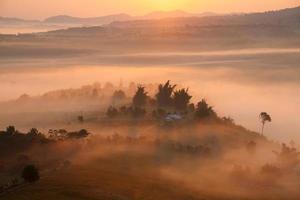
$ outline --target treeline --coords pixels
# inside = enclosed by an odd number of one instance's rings
[[[149,116],[155,119],[163,119],[171,121],[179,120],[187,118],[191,119],[200,120],[209,120],[222,121],[228,123],[233,123],[232,119],[227,117],[223,118],[219,118],[213,107],[209,105],[205,99],[203,99],[196,104],[191,103],[192,96],[189,94],[189,90],[185,88],[176,89],[178,85],[173,85],[168,81],[163,84],[159,84],[154,96],[150,96],[146,90],[146,87],[138,86],[135,93],[132,98],[130,105],[124,105],[119,107],[111,106],[107,109],[106,114],[109,118],[113,118],[129,116],[133,117],[138,118]],[[119,90],[118,93],[122,93]]]
[[[24,151],[29,149],[35,145],[44,144],[48,144],[60,140],[79,139],[87,137],[90,133],[85,129],[78,131],[73,132],[69,132],[65,130],[49,130],[48,135],[42,133],[35,128],[33,128],[29,131],[27,133],[23,133],[19,131],[13,126],[8,126],[5,131],[0,131],[0,155],[1,157]]]
[[[39,169],[42,165],[42,163],[26,155],[26,153],[35,155],[33,154],[37,153],[30,152],[37,147],[46,148],[56,144],[61,141],[77,140],[88,137],[90,134],[87,130],[83,129],[79,131],[70,132],[66,130],[62,129],[56,130],[50,129],[47,134],[43,134],[35,128],[33,128],[26,133],[19,132],[14,126],[8,126],[6,130],[0,131],[0,172],[8,175],[14,177],[9,181],[6,184],[2,185],[3,181],[0,181],[0,196],[4,193],[22,186],[27,183],[31,183],[39,180]],[[51,163],[47,163],[47,167],[50,167]],[[53,162],[57,162],[54,158]]]
[[[79,131],[71,132],[66,131],[68,130],[62,129],[57,130],[55,129],[51,129],[49,130],[47,135],[44,134],[39,131],[35,128],[30,129],[27,133],[23,133],[19,131],[13,126],[8,126],[5,131],[0,131],[0,142],[6,139],[18,138],[21,139],[27,139],[27,141],[38,141],[42,143],[46,143],[52,140],[71,139],[82,138],[86,137],[90,134],[87,130],[83,129]]]
[[[33,97],[26,94],[21,95],[17,100],[19,102],[24,102],[32,100],[45,100],[43,101],[52,100],[95,100],[104,99],[112,97],[110,100],[114,101],[123,100],[127,98],[128,96],[132,96],[135,92],[137,85],[135,82],[131,82],[127,85],[124,85],[120,80],[120,84],[115,84],[108,82],[102,84],[98,82],[94,83],[90,85],[85,85],[79,88],[71,89],[73,88],[51,91],[47,92],[37,97]],[[153,84],[147,84],[147,87],[150,92],[153,93],[157,85]]]

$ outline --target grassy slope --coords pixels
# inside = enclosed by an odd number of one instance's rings
[[[116,156],[109,159],[102,159],[87,165],[75,165],[67,169],[60,171],[54,172],[50,175],[46,176],[39,182],[14,192],[5,196],[5,199],[12,200],[42,200],[40,199],[46,200],[50,199],[63,200],[70,199],[75,200],[88,199],[117,199],[168,199],[172,200],[179,199],[203,199],[194,192],[185,189],[183,184],[177,183],[171,183],[159,177],[159,173],[154,171],[148,167],[153,164],[149,158],[136,155],[132,157],[128,157],[124,156]]]
[[[220,197],[215,197],[195,190],[188,186],[181,180],[168,179],[161,170],[161,166],[172,164],[173,159],[180,159],[180,155],[175,153],[163,153],[164,150],[150,149],[143,151],[144,148],[139,148],[135,152],[135,145],[131,148],[115,152],[117,147],[108,145],[109,155],[99,144],[95,144],[102,149],[94,148],[91,156],[89,151],[76,156],[72,161],[72,165],[67,168],[54,171],[43,174],[41,180],[33,185],[29,185],[3,196],[4,199],[11,200],[65,200],[70,199],[74,200],[87,199],[104,199],[108,200],[113,199],[117,200],[122,199],[146,199],[161,200],[202,199],[210,200],[215,199],[221,200]],[[246,141],[253,140],[251,139],[265,141],[256,134],[237,127],[223,126],[222,125],[214,127],[199,124],[197,125],[188,127],[189,131],[184,127],[178,127],[168,130],[160,129],[160,132],[168,132],[168,135],[175,131],[178,135],[173,135],[179,140],[185,142],[183,139],[196,131],[196,136],[191,140],[198,141],[202,141],[201,137],[206,137],[205,133],[211,135],[218,135],[220,142],[230,148],[235,148],[236,144],[244,145]],[[155,128],[148,128],[141,126],[137,132],[141,133],[142,135],[155,132]],[[133,128],[116,127],[113,129],[119,133],[130,131]],[[190,157],[188,162],[197,163],[190,160],[196,157]],[[109,132],[105,128],[104,132]],[[223,195],[221,199],[226,199]]]

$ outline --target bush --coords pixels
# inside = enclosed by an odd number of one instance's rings
[[[8,126],[6,130],[6,134],[11,135],[15,134],[17,132],[14,126]]]
[[[90,134],[87,130],[83,129],[77,132],[72,132],[68,133],[68,138],[79,139],[84,138],[89,136]]]
[[[212,107],[208,105],[205,99],[202,99],[197,105],[197,107],[195,113],[195,117],[198,119],[212,119],[217,117],[217,116],[215,112]]]
[[[22,178],[27,182],[32,183],[38,181],[40,178],[39,174],[39,170],[33,165],[28,165],[26,166],[25,166],[22,172]]]
[[[109,118],[113,118],[118,116],[118,114],[119,114],[117,109],[112,106],[110,106],[107,111],[106,114]]]

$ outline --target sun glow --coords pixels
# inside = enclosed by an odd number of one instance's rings
[[[189,1],[179,0],[147,0],[148,2],[144,4],[149,5],[150,5],[151,8],[155,10],[161,10],[166,11],[178,9],[183,9],[187,6],[188,2]]]

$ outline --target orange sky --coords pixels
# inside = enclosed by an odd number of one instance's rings
[[[33,19],[42,19],[50,16],[64,14],[86,17],[91,16],[99,16],[109,14],[121,13],[121,12],[134,15],[138,15],[157,10],[173,10],[178,9],[196,13],[209,11],[222,13],[227,12],[243,12],[262,11],[298,6],[300,5],[300,0],[0,0],[0,16],[12,16]]]

